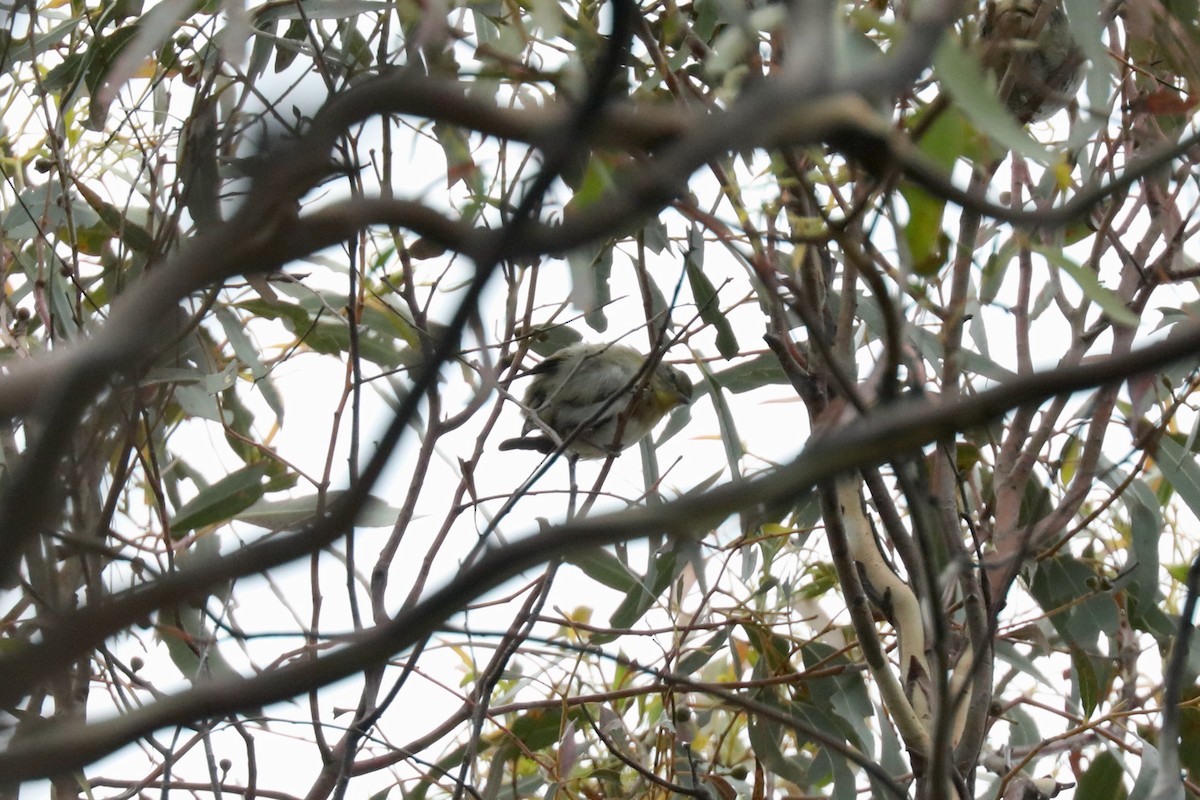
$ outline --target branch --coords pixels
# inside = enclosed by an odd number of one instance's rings
[[[836,498],[840,513],[841,529],[839,539],[845,540],[835,548],[831,531],[831,549],[840,550],[862,569],[865,578],[882,597],[887,605],[885,612],[890,619],[899,639],[900,681],[898,685],[882,652],[869,609],[863,609],[864,618],[856,621],[856,630],[862,625],[872,641],[868,644],[858,637],[865,654],[870,650],[878,651],[875,659],[868,657],[867,662],[877,680],[889,711],[908,746],[927,759],[930,755],[930,738],[931,722],[928,678],[932,674],[925,655],[926,643],[925,627],[919,601],[911,587],[900,578],[883,559],[862,508],[860,480],[844,478],[836,484]]]
[[[342,648],[318,659],[292,663],[266,674],[196,687],[116,719],[85,725],[67,725],[12,746],[0,756],[0,781],[32,779],[80,767],[162,727],[277,702],[361,672],[364,665],[387,659],[428,635],[464,605],[516,575],[550,560],[660,533],[694,537],[738,511],[777,505],[839,475],[919,448],[954,432],[980,427],[1016,407],[1142,374],[1200,352],[1200,325],[1188,325],[1172,337],[1129,353],[1085,365],[1032,374],[969,398],[952,401],[929,399],[897,404],[812,441],[792,463],[762,477],[720,487],[671,502],[572,521],[489,552],[440,589],[389,622],[348,638]],[[148,613],[194,594],[203,587],[277,566],[313,540],[317,527],[255,543],[190,570],[186,579],[175,575],[114,597],[111,603],[84,609],[55,628],[47,628],[44,642],[0,661],[5,680],[0,686],[0,707],[14,704],[32,685],[91,650],[109,636]],[[330,539],[344,531],[324,531]]]
[[[1171,649],[1164,676],[1164,684],[1161,734],[1159,738],[1159,771],[1149,800],[1176,800],[1185,797],[1179,770],[1179,729],[1180,716],[1179,707],[1187,671],[1190,640],[1194,630],[1192,619],[1196,611],[1197,599],[1200,594],[1200,553],[1194,558],[1187,574],[1185,601],[1179,618],[1179,631]]]

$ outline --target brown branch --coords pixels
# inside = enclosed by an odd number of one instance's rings
[[[384,624],[347,638],[345,646],[318,659],[291,663],[264,675],[196,687],[121,717],[88,725],[68,725],[13,746],[0,756],[0,781],[38,777],[81,766],[164,726],[219,715],[286,699],[361,671],[364,665],[385,660],[437,629],[440,623],[468,603],[518,573],[552,559],[659,533],[687,536],[710,529],[732,513],[793,498],[822,481],[900,453],[909,453],[952,432],[982,426],[1016,407],[1087,388],[1116,382],[1200,353],[1200,326],[1190,326],[1169,339],[1106,360],[1024,376],[976,396],[953,401],[924,400],[888,405],[888,413],[872,415],[815,440],[793,462],[762,477],[720,487],[670,503],[575,520],[489,552],[421,602]],[[339,534],[319,526],[256,543],[190,570],[186,577],[175,575],[114,597],[109,605],[86,608],[46,632],[44,641],[0,662],[7,679],[0,686],[0,705],[15,703],[30,687],[140,617],[193,595],[199,588],[270,568],[307,552],[319,542]]]

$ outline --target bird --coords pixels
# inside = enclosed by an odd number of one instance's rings
[[[660,362],[639,378],[648,359],[636,349],[625,345],[577,342],[558,350],[527,372],[533,379],[524,396],[525,423],[521,437],[506,440],[499,445],[500,450],[533,450],[543,454],[554,452],[561,443],[569,458],[597,459],[615,455],[644,438],[668,412],[691,401],[693,394],[693,382],[676,367]]]
[[[989,6],[980,30],[980,38],[985,43],[984,62],[1010,88],[1003,100],[1011,112],[1023,123],[1045,120],[1069,104],[1082,85],[1085,75],[1086,57],[1073,36],[1068,19],[1058,0],[999,0]],[[1045,10],[1046,4],[1054,4],[1051,9]]]

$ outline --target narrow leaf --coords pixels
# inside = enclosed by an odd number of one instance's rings
[[[730,359],[735,357],[741,352],[731,324],[720,308],[717,290],[699,265],[689,257],[686,266],[687,276],[702,320],[716,330],[716,342],[718,350],[724,358]]]
[[[1115,323],[1135,328],[1141,319],[1127,307],[1124,301],[1114,292],[1101,284],[1097,275],[1093,270],[1075,263],[1057,248],[1034,245],[1033,249],[1043,255],[1050,263],[1069,275],[1089,299],[1096,303],[1109,317]]]
[[[269,462],[262,462],[241,469],[201,490],[196,497],[179,508],[171,524],[171,537],[178,539],[191,530],[228,520],[255,503],[263,494],[262,480],[270,466]]]

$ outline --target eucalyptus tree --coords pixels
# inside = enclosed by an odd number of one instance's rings
[[[1197,581],[1197,296],[1194,94],[1200,81],[1200,14],[1191,2],[880,0],[415,3],[368,0],[204,4],[30,2],[4,11],[3,247],[0,520],[2,780],[8,794],[128,797],[185,790],[198,796],[476,798],[996,797],[1175,798],[1199,793],[1200,729],[1188,637]],[[636,348],[648,361],[571,433],[550,425],[533,450],[501,451],[530,416],[525,387],[547,357],[580,340]],[[606,424],[622,446],[620,416],[656,373],[695,391],[637,448],[571,447]]]

